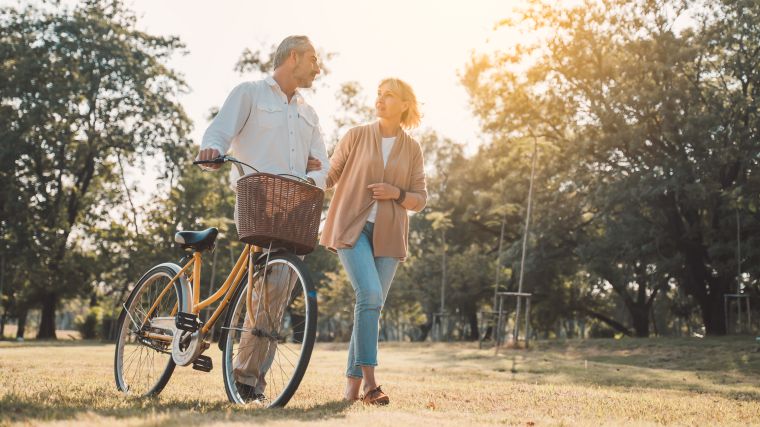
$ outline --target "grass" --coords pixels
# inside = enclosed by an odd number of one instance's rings
[[[507,350],[495,357],[493,350],[479,350],[476,343],[433,344],[381,343],[378,377],[393,401],[388,408],[366,408],[359,404],[349,405],[340,402],[346,353],[345,344],[318,344],[300,391],[286,408],[274,410],[232,405],[226,401],[220,370],[221,356],[214,345],[209,351],[217,367],[209,374],[179,367],[161,396],[153,399],[127,398],[116,392],[113,382],[113,344],[83,342],[0,342],[0,425],[48,425],[78,423],[92,425],[177,426],[229,424],[246,425],[370,425],[374,426],[553,425],[760,425],[760,346],[750,337],[729,337],[716,339],[636,339],[539,342],[529,350]]]

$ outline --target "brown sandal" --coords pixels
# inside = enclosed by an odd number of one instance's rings
[[[380,385],[378,387],[366,393],[361,399],[364,404],[371,405],[389,405],[389,396],[382,391]]]

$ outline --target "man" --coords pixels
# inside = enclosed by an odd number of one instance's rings
[[[230,151],[235,157],[262,172],[303,176],[313,184],[325,189],[328,168],[321,170],[321,165],[329,165],[328,157],[315,111],[304,100],[298,89],[311,87],[320,70],[314,47],[306,36],[289,36],[282,41],[275,53],[273,75],[262,80],[243,83],[235,87],[204,134],[197,160],[210,160]],[[238,391],[245,400],[258,400],[262,398],[266,383],[265,376],[272,363],[277,345],[243,332],[233,368]],[[286,301],[295,283],[290,280],[278,280],[274,274],[267,283],[268,301]],[[249,330],[259,326],[260,319],[251,319],[246,315],[244,327]],[[259,290],[255,290],[252,303],[256,306],[260,303]],[[233,184],[238,177],[237,168],[231,168],[231,177]],[[218,169],[221,164],[210,164],[208,169]],[[283,313],[279,310],[275,315],[279,321]]]

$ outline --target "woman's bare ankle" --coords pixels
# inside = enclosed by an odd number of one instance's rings
[[[362,390],[364,394],[367,394],[368,392],[373,390],[377,388],[377,384],[375,382],[371,383],[369,383],[365,382],[362,387]]]
[[[354,401],[359,399],[360,392],[361,388],[362,378],[348,376],[343,398],[346,401]]]

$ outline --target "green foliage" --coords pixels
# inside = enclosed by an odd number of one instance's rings
[[[91,307],[84,316],[80,315],[75,320],[75,327],[79,332],[82,339],[95,339],[99,337],[102,314],[102,309],[98,307]]]
[[[478,311],[491,309],[495,291],[517,290],[533,147],[539,147],[524,278],[525,290],[533,293],[532,327],[545,336],[558,336],[582,323],[593,336],[638,335],[693,330],[692,319],[697,314],[709,334],[724,333],[723,295],[738,290],[759,295],[760,240],[759,109],[760,8],[753,2],[587,0],[575,6],[545,1],[534,1],[499,26],[526,35],[493,55],[474,54],[460,77],[487,139],[472,156],[465,156],[462,145],[427,129],[416,134],[425,155],[429,196],[426,210],[411,217],[409,257],[399,268],[383,314],[383,324],[407,324],[411,339],[425,339],[435,312],[459,313],[476,330]],[[226,172],[205,173],[189,164],[196,150],[188,139],[190,124],[176,98],[187,89],[180,75],[166,67],[167,59],[185,49],[175,37],[155,37],[135,29],[135,16],[118,0],[87,0],[67,9],[50,0],[20,9],[0,8],[0,191],[0,306],[12,317],[38,306],[43,309],[41,337],[51,337],[55,308],[63,298],[94,298],[105,312],[80,319],[87,336],[107,335],[115,312],[141,274],[152,265],[183,256],[171,238],[178,229],[220,228],[216,251],[204,255],[202,294],[216,290],[242,249],[232,220],[235,200]],[[321,339],[346,339],[350,331],[354,293],[335,255],[320,248],[305,258],[319,289]],[[373,110],[357,82],[344,82],[336,93],[340,108],[331,115],[337,133],[326,138],[329,147],[351,126],[373,119]],[[234,67],[241,74],[261,76],[271,70],[271,49],[245,50]],[[161,180],[156,191],[128,185],[128,170],[157,169]],[[138,207],[133,196],[151,191],[151,202]],[[737,229],[740,234],[742,277],[737,277]]]
[[[757,227],[756,202],[758,193],[757,162],[760,147],[758,135],[758,75],[754,53],[760,45],[760,9],[754,2],[644,1],[585,1],[574,7],[539,0],[502,25],[526,35],[512,47],[492,56],[474,55],[462,77],[474,110],[495,143],[515,146],[521,139],[537,138],[541,140],[535,226],[531,239],[532,270],[544,277],[531,280],[547,292],[557,292],[567,275],[585,271],[598,290],[610,286],[626,306],[637,334],[647,335],[651,307],[657,294],[672,281],[698,302],[707,333],[723,334],[723,294],[737,290],[737,225],[746,232]],[[751,280],[744,285],[757,291],[757,248],[753,237],[743,239],[742,263]],[[598,319],[611,318],[587,304],[577,308]],[[510,189],[519,183],[506,177]]]
[[[91,238],[93,231],[106,229],[119,215],[129,198],[128,189],[122,187],[125,163],[145,167],[162,159],[166,174],[177,173],[188,144],[189,121],[177,101],[177,95],[187,89],[182,79],[165,65],[168,58],[184,47],[175,37],[155,37],[135,29],[135,16],[119,1],[89,0],[68,9],[55,2],[44,2],[21,9],[7,8],[0,9],[0,72],[4,77],[0,83],[0,105],[4,122],[0,158],[8,167],[2,171],[2,207],[3,243],[19,268],[13,272],[13,291],[22,304],[40,305],[43,311],[39,337],[54,337],[54,312],[60,299],[90,292],[99,268],[90,249],[99,242]]]

